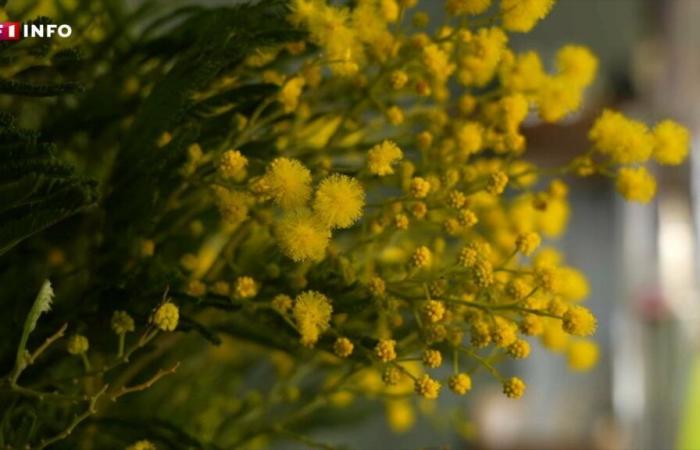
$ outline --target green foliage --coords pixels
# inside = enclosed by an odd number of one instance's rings
[[[202,440],[193,433],[206,425],[192,425],[190,408],[165,418],[153,405],[172,400],[169,393],[155,389],[111,403],[120,386],[138,384],[163,367],[173,367],[173,358],[162,353],[169,343],[155,345],[148,338],[127,337],[127,346],[144,355],[136,368],[124,359],[93,361],[94,375],[81,376],[80,359],[68,356],[60,345],[65,334],[83,333],[91,336],[90,348],[116,348],[115,336],[107,331],[113,310],[128,310],[143,329],[166,288],[182,284],[184,276],[178,265],[178,253],[168,248],[148,260],[134,259],[143,236],[166,237],[187,244],[186,223],[178,220],[188,208],[196,208],[201,191],[185,201],[172,195],[183,190],[181,169],[187,160],[187,148],[194,142],[221,150],[231,144],[236,113],[250,114],[277,93],[277,86],[253,80],[244,85],[201,96],[223,77],[240,75],[245,58],[274,44],[298,40],[302,35],[287,25],[285,1],[214,8],[191,6],[175,9],[169,3],[145,2],[132,11],[122,0],[82,1],[73,9],[56,0],[52,22],[72,24],[75,38],[69,41],[33,39],[0,45],[0,103],[7,112],[0,114],[0,303],[5,313],[0,319],[0,372],[8,375],[0,381],[0,448],[78,448],[88,421],[98,429],[93,448],[120,448],[146,437],[166,448],[219,448],[215,440],[242,441],[241,431]],[[196,301],[175,288],[171,295],[191,304],[182,310],[179,331],[193,337],[198,346],[204,340],[218,346],[226,335],[286,351],[294,351],[296,335],[272,312],[268,319],[284,331],[273,336],[254,326],[244,314],[215,329],[204,325],[200,318],[205,309],[237,310],[241,307],[214,296]],[[45,278],[51,279],[57,291],[52,313],[41,316],[33,334],[21,332],[34,298]],[[33,19],[34,4],[8,4],[9,19],[26,22]],[[204,369],[196,363],[178,375],[180,384]],[[214,370],[201,378],[212,384],[227,372]],[[234,405],[241,416],[253,399]],[[166,131],[173,136],[166,146],[157,143]],[[152,410],[146,417],[135,418],[133,410]],[[232,388],[242,382],[240,374],[230,378]],[[51,346],[41,347],[47,337]],[[201,408],[219,407],[202,403]]]

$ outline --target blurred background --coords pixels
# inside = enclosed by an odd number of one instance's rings
[[[660,193],[652,205],[622,202],[610,180],[593,177],[572,188],[572,213],[568,233],[557,245],[566,254],[567,262],[588,274],[591,290],[588,304],[601,321],[596,338],[601,348],[600,364],[590,373],[573,373],[567,367],[566,358],[533,346],[533,357],[512,367],[528,382],[528,395],[516,403],[504,397],[488,377],[474,380],[479,387],[463,401],[447,395],[439,400],[457,408],[459,417],[465,424],[462,436],[455,436],[446,424],[437,424],[419,415],[416,427],[399,437],[387,435],[386,424],[370,421],[354,434],[356,448],[379,449],[389,440],[399,448],[413,448],[552,449],[699,450],[700,444],[700,300],[697,278],[700,166],[697,152],[700,118],[700,0],[559,0],[549,17],[527,35],[513,37],[515,50],[535,49],[549,62],[558,48],[569,43],[587,44],[600,59],[599,75],[582,111],[563,125],[551,126],[532,121],[527,130],[530,156],[544,165],[556,165],[587,149],[587,130],[602,107],[614,107],[637,119],[652,123],[668,116],[686,124],[694,135],[693,154],[688,164],[657,173]],[[442,1],[429,2],[432,16],[442,16]],[[337,435],[324,436],[325,440],[344,442]]]

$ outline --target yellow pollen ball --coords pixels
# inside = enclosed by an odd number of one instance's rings
[[[395,348],[396,344],[396,340],[380,340],[375,347],[375,353],[378,358],[383,362],[389,362],[395,360],[397,356]]]
[[[415,392],[419,395],[427,399],[433,400],[438,398],[441,386],[441,384],[426,374],[423,374],[420,378],[415,381]]]
[[[597,321],[594,315],[587,308],[580,306],[573,306],[568,309],[562,318],[562,329],[569,334],[580,336],[589,336],[595,333],[597,326]]]
[[[460,395],[465,395],[470,389],[471,391],[472,383],[471,377],[468,374],[464,373],[460,373],[450,377],[448,381],[448,386],[455,394]]]
[[[635,168],[623,167],[618,172],[615,185],[618,192],[628,201],[634,201],[642,203],[647,203],[653,199],[656,193],[656,179],[650,174],[646,168],[642,167]]]
[[[382,176],[389,175],[394,173],[392,166],[394,164],[403,158],[403,154],[400,148],[393,141],[385,140],[370,149],[367,156],[367,166],[370,172],[375,175]]]
[[[344,337],[340,337],[335,341],[333,349],[336,355],[341,358],[346,358],[352,354],[354,347],[353,343],[348,339]]]
[[[296,262],[311,261],[319,261],[323,259],[330,240],[331,234],[330,230],[321,224],[321,223],[308,209],[301,209],[287,213],[280,219],[276,228],[276,237],[282,251],[285,255]]]
[[[311,173],[304,165],[295,159],[281,158],[277,158],[270,163],[263,178],[265,187],[269,194],[279,206],[285,209],[290,209],[304,205],[308,200],[311,194]]]
[[[153,322],[158,329],[165,331],[172,331],[176,329],[179,319],[179,308],[173,303],[169,301],[160,306],[155,312],[153,316]]]
[[[515,377],[511,377],[511,378],[503,382],[503,392],[508,398],[517,399],[523,396],[525,391],[526,387],[525,383],[519,378]]]
[[[333,307],[327,297],[318,292],[312,291],[305,291],[298,295],[295,300],[293,308],[293,313],[301,338],[301,342],[304,346],[313,347],[322,333],[328,329]]]
[[[354,224],[361,217],[365,200],[365,194],[362,185],[356,179],[343,175],[334,174],[326,178],[321,182],[315,195],[313,206],[316,214],[326,227],[331,228],[347,228]]]

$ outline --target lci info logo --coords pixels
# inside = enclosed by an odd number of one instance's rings
[[[17,40],[25,38],[49,38],[56,35],[62,38],[67,38],[71,36],[72,32],[72,28],[66,24],[23,24],[19,22],[5,22],[0,24],[0,41]]]

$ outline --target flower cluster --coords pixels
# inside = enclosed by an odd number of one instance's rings
[[[270,107],[240,120],[243,135],[263,129],[274,146],[275,156],[256,160],[239,138],[214,161],[216,174],[206,179],[228,234],[247,236],[270,262],[251,279],[234,257],[232,272],[219,269],[205,279],[211,289],[234,302],[250,300],[254,309],[267,305],[290,325],[302,346],[335,355],[339,360],[354,359],[380,374],[387,390],[406,383],[418,396],[435,400],[444,385],[459,396],[473,389],[466,367],[482,368],[500,382],[507,397],[518,398],[525,394],[525,381],[503,375],[494,363],[502,357],[526,359],[537,341],[550,351],[565,353],[572,370],[589,370],[599,357],[596,345],[590,338],[598,327],[594,314],[581,303],[589,293],[585,275],[567,264],[563,255],[544,243],[563,234],[570,216],[566,178],[599,175],[614,178],[617,190],[628,200],[647,202],[655,195],[655,179],[642,164],[651,159],[663,165],[680,164],[688,154],[688,130],[667,119],[652,129],[615,111],[605,110],[588,132],[592,147],[561,167],[542,169],[527,160],[526,117],[556,124],[578,110],[598,68],[597,58],[586,46],[566,45],[557,51],[552,65],[544,63],[535,51],[515,52],[508,44],[512,33],[529,32],[552,8],[555,0],[446,0],[447,23],[435,28],[413,0],[362,0],[349,7],[321,0],[292,0],[288,21],[308,33],[308,41],[280,47],[252,63],[252,76],[281,86]],[[207,272],[195,268],[208,258],[201,255],[189,264],[192,277]],[[236,277],[235,289],[229,293],[226,278]],[[447,362],[454,372],[446,377],[441,369]]]
[[[566,229],[572,214],[568,199],[570,178],[595,176],[608,177],[625,200],[651,202],[657,190],[650,164],[679,165],[688,156],[690,135],[684,127],[668,118],[652,127],[616,111],[604,110],[587,133],[591,146],[559,167],[541,167],[528,159],[528,126],[531,122],[557,124],[579,110],[598,69],[597,57],[586,46],[567,44],[545,62],[536,51],[515,51],[510,44],[513,34],[530,32],[552,10],[556,0],[444,0],[445,22],[439,24],[422,9],[419,0],[289,0],[284,13],[293,42],[271,44],[248,54],[238,68],[191,95],[219,108],[183,109],[182,115],[205,116],[197,130],[224,123],[231,128],[222,136],[184,136],[172,129],[153,141],[157,158],[169,159],[179,144],[182,158],[168,183],[178,187],[153,197],[165,203],[164,212],[125,248],[132,249],[123,271],[137,281],[158,275],[167,294],[139,307],[116,305],[108,311],[119,346],[116,354],[119,365],[158,336],[165,342],[152,353],[190,350],[203,342],[171,345],[194,331],[221,346],[197,357],[235,360],[236,370],[249,366],[261,371],[274,367],[278,381],[267,398],[258,393],[242,400],[235,415],[249,421],[235,446],[244,446],[271,431],[262,407],[267,401],[282,412],[304,394],[310,399],[300,416],[319,406],[344,405],[359,394],[383,402],[393,429],[406,430],[414,422],[414,399],[433,400],[446,395],[464,396],[481,384],[480,371],[500,386],[504,396],[515,399],[527,394],[526,381],[511,372],[539,346],[563,356],[571,370],[592,370],[600,355],[593,337],[599,322],[584,302],[589,294],[588,281],[553,245]],[[66,349],[89,366],[87,337],[73,334]],[[209,420],[218,413],[207,410],[198,419],[210,437]],[[222,106],[233,93],[247,92],[238,104]],[[136,441],[129,449],[154,449],[150,441]],[[220,398],[207,408],[230,411]],[[103,289],[118,298],[120,283]]]

